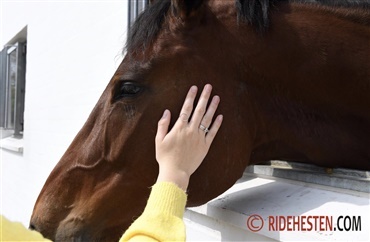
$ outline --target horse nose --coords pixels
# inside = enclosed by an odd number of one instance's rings
[[[29,229],[32,230],[38,231],[35,225],[31,223],[30,222]]]
[[[44,223],[41,223],[37,220],[33,218],[32,217],[29,225],[29,229],[35,231],[39,232],[44,238],[48,238],[49,239],[54,240],[54,233],[55,229],[52,227],[48,227],[44,226]]]
[[[42,233],[41,232],[43,231],[40,231],[40,227],[36,224],[38,224],[35,219],[31,218],[30,224],[29,225],[29,229],[35,231]]]

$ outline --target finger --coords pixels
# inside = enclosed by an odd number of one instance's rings
[[[220,97],[218,96],[214,96],[207,110],[205,115],[203,117],[200,123],[200,125],[202,125],[207,128],[210,126],[214,115],[217,109],[220,102]]]
[[[171,114],[169,110],[166,109],[163,114],[162,118],[159,120],[157,130],[156,139],[155,137],[156,142],[160,142],[164,139],[168,132],[168,128],[170,123],[171,118]]]
[[[201,120],[203,117],[206,111],[208,101],[212,90],[212,86],[210,84],[206,84],[208,85],[205,85],[196,107],[191,121],[191,125],[196,127],[197,128],[199,127]]]
[[[218,115],[213,124],[211,128],[206,136],[206,140],[207,144],[211,145],[222,123],[223,119],[223,115]]]
[[[196,96],[197,92],[197,88],[196,86],[192,86],[188,92],[188,93],[185,99],[184,103],[180,112],[180,115],[178,121],[180,121],[180,124],[187,124],[190,116],[192,112],[193,108],[194,100]]]

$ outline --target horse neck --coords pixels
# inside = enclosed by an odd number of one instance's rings
[[[317,158],[328,159],[319,153],[317,143],[330,143],[323,141],[325,134],[332,134],[323,127],[317,127],[317,119],[334,123],[337,113],[340,112],[370,120],[366,106],[369,101],[369,85],[363,90],[363,84],[355,88],[351,87],[354,93],[346,93],[346,88],[332,90],[338,85],[349,85],[348,80],[364,84],[363,77],[368,78],[366,69],[366,65],[360,63],[349,66],[348,60],[365,60],[368,47],[369,32],[366,26],[352,16],[346,20],[333,17],[333,13],[328,14],[326,10],[310,9],[306,6],[294,5],[282,5],[279,12],[272,14],[271,18],[272,28],[263,34],[256,33],[251,26],[246,25],[242,27],[237,24],[229,30],[240,37],[238,47],[242,53],[238,61],[241,80],[244,84],[249,105],[248,110],[253,110],[255,122],[251,163],[274,159],[309,161],[308,153],[314,153]],[[334,23],[342,27],[337,29],[327,26]],[[352,39],[356,37],[357,45],[351,45]],[[340,65],[349,68],[345,71],[339,70]],[[332,40],[342,38],[339,44]],[[350,97],[355,93],[357,98]],[[343,18],[343,13],[337,13]],[[330,22],[325,27],[325,21]],[[342,46],[347,41],[348,45]]]

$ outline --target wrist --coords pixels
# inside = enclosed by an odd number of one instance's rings
[[[180,170],[162,169],[160,167],[159,174],[157,180],[157,182],[171,182],[175,184],[180,188],[186,192],[189,182],[190,176],[185,172]]]

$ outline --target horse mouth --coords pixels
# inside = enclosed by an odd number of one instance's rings
[[[51,228],[53,227],[47,227],[39,226],[40,224],[36,222],[36,220],[35,219],[31,219],[31,221],[29,225],[29,230],[35,231],[40,233],[43,237],[54,241],[55,237],[55,231],[56,229]],[[43,223],[42,225],[44,225]]]

